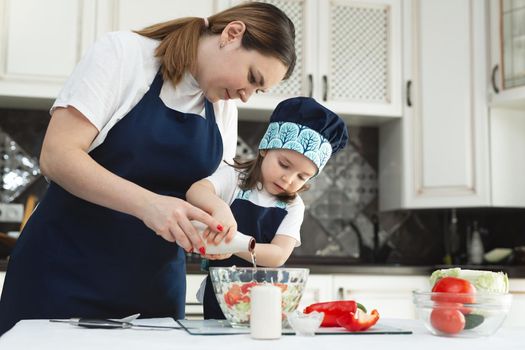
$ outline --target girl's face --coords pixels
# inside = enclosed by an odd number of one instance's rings
[[[260,151],[263,157],[261,168],[262,181],[263,186],[270,194],[275,195],[287,193],[290,194],[296,193],[309,179],[317,173],[317,166],[309,159],[305,156],[295,151],[286,149],[272,149]]]
[[[246,103],[254,92],[264,92],[279,83],[286,74],[287,68],[279,59],[271,56],[265,56],[255,50],[246,50],[241,45],[242,36],[245,28],[243,22],[235,21],[228,25],[220,36],[214,36],[208,39],[198,58],[197,80],[208,100],[213,103],[219,100],[239,99]]]

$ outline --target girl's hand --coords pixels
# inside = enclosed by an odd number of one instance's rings
[[[222,228],[221,223],[205,212],[178,198],[174,197],[159,195],[155,195],[147,205],[144,213],[141,218],[144,223],[158,235],[170,242],[175,242],[187,252],[199,251],[201,254],[205,254],[204,242],[189,220],[196,220],[201,222],[208,226],[207,230],[214,233],[222,231],[227,232]],[[215,231],[211,231],[211,227]]]
[[[230,258],[233,255],[230,253],[228,254],[206,254],[201,256],[204,258],[210,260],[222,260]]]
[[[224,205],[214,211],[212,215],[216,220],[222,223],[223,229],[222,233],[216,230],[212,231],[209,226],[203,233],[203,238],[206,240],[207,244],[211,244],[218,245],[224,239],[226,243],[229,243],[233,238],[237,231],[237,224],[229,206],[225,202]]]

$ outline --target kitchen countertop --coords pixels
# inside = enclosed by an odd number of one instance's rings
[[[338,265],[326,264],[314,264],[303,262],[299,263],[286,264],[287,267],[305,267],[310,269],[310,274],[350,274],[373,275],[428,276],[435,270],[444,268],[459,267],[466,269],[479,269],[495,271],[502,271],[508,274],[509,278],[525,278],[525,266],[484,265],[457,265],[453,266],[441,265],[432,265],[416,266],[403,265],[359,264]],[[200,269],[200,264],[190,263],[187,266],[187,272],[191,274],[198,274],[203,273]]]
[[[62,323],[52,323],[47,320],[25,320],[20,322],[12,329],[0,338],[0,348],[4,350],[34,349],[45,350],[68,349],[110,349],[114,350],[175,349],[209,350],[232,349],[266,350],[270,346],[273,350],[286,349],[307,349],[316,350],[328,348],[339,349],[362,349],[419,350],[424,346],[425,350],[462,349],[488,350],[501,349],[523,349],[522,328],[504,326],[495,335],[485,338],[450,338],[433,336],[416,320],[386,319],[379,321],[395,327],[411,330],[414,334],[392,335],[317,335],[313,337],[284,336],[276,340],[254,340],[248,334],[211,336],[190,335],[183,330],[169,330],[165,331],[128,329],[108,330],[83,328]]]
[[[442,268],[449,268],[454,266],[440,265],[406,265],[364,264],[352,263],[347,265],[341,264],[322,264],[318,262],[312,264],[305,261],[297,261],[287,264],[288,267],[305,267],[309,268],[311,274],[352,274],[375,275],[407,275],[405,276],[415,275],[428,276],[432,271]],[[510,278],[525,278],[525,265],[518,266],[496,265],[456,265],[465,269],[480,269],[506,272]],[[196,263],[187,263],[187,272],[191,274],[201,274],[200,264]],[[7,260],[0,260],[0,272],[6,270],[7,264]]]

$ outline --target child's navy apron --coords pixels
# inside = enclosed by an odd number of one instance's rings
[[[46,194],[26,225],[10,258],[0,305],[0,335],[22,319],[37,319],[83,317],[115,318],[141,312],[141,317],[165,317],[184,318],[186,285],[185,274],[185,255],[182,248],[158,236],[135,217],[84,201],[66,191],[52,182]],[[105,141],[90,154],[97,162],[113,173],[156,193],[184,199],[186,192],[191,184],[213,173],[221,162],[223,151],[222,140],[216,123],[212,103],[205,101],[206,118],[193,114],[187,114],[167,108],[159,97],[163,81],[160,72],[155,78],[149,90],[135,107],[111,129]]]
[[[251,191],[241,192],[241,198],[236,198],[233,202],[230,207],[237,223],[238,231],[254,237],[257,243],[271,243],[279,227],[287,213],[286,209],[278,207],[264,207],[256,205],[248,200]],[[209,274],[206,280],[203,304],[204,319],[224,319],[225,317],[221,310],[214,293],[212,283]],[[253,264],[234,255],[226,260],[209,260],[209,267],[220,266],[231,266],[235,265],[239,267],[253,267]]]

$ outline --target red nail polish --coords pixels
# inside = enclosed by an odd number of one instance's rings
[[[205,247],[201,247],[200,246],[199,251],[201,254],[201,255],[205,255],[206,252]]]
[[[223,231],[223,226],[219,224],[217,227],[217,230],[221,232]]]

